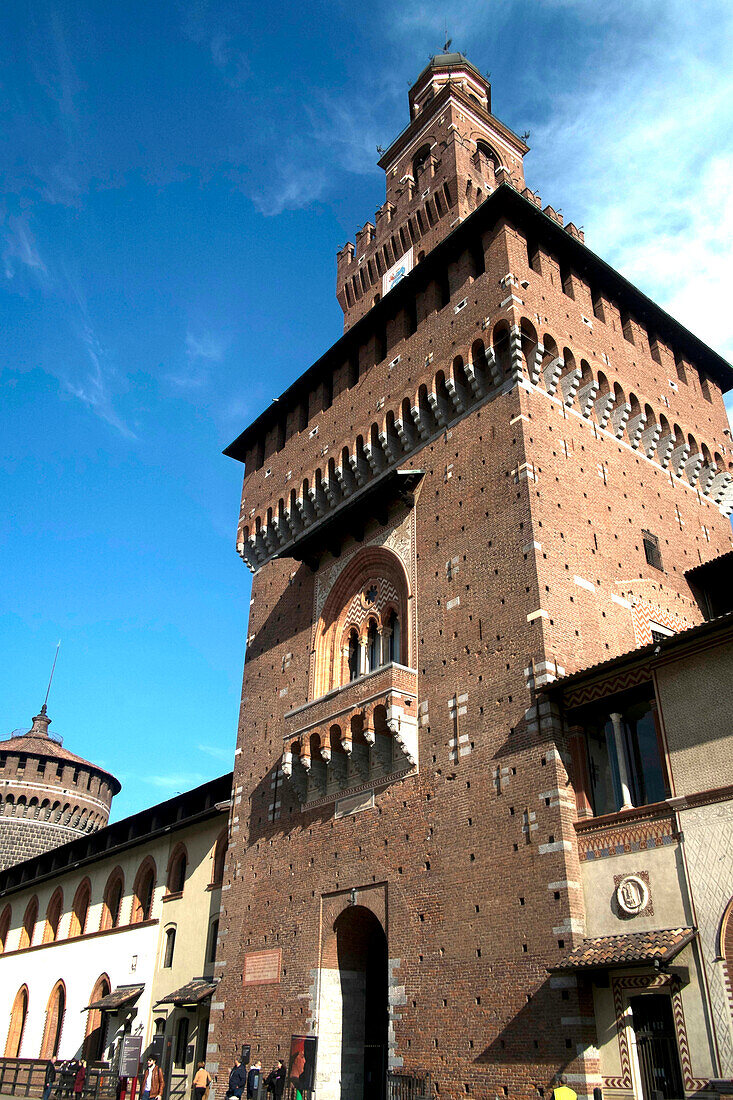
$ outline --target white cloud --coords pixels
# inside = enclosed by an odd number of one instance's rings
[[[723,44],[733,36],[733,8],[728,4],[703,3],[687,7],[671,1],[655,33],[629,50],[612,51],[609,66],[589,70],[580,86],[552,98],[547,122],[532,131],[533,153],[526,166],[529,186],[542,182],[543,201],[562,206],[566,221],[584,223],[587,244],[706,342],[725,355],[733,355],[728,286],[733,268],[733,66]]]
[[[81,367],[72,375],[61,373],[61,380],[66,391],[86,405],[92,412],[113,427],[126,438],[136,438],[135,434],[114,409],[111,388],[111,380],[115,373],[109,365],[106,351],[89,325],[85,324],[81,336],[81,340],[86,352],[87,365]]]
[[[199,773],[183,772],[175,772],[167,774],[147,774],[142,777],[146,783],[165,790],[181,793],[196,787],[205,782],[208,777]]]
[[[328,175],[324,167],[310,166],[297,158],[288,158],[281,161],[268,170],[266,184],[253,192],[251,196],[255,208],[265,216],[276,216],[287,210],[297,210],[308,206],[322,197],[326,189]]]
[[[217,760],[226,764],[230,767],[233,766],[234,754],[234,747],[225,748],[212,745],[198,744],[199,751]]]
[[[197,335],[188,330],[186,337],[186,353],[190,359],[201,359],[218,363],[223,357],[226,345],[223,340],[208,333]]]
[[[25,216],[11,216],[6,219],[3,229],[3,262],[6,279],[14,279],[19,264],[30,269],[37,278],[45,282],[48,271],[36,244],[35,239]]]

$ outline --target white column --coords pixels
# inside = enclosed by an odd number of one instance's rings
[[[623,716],[617,712],[610,715],[613,726],[617,760],[622,796],[622,803],[621,810],[633,808],[629,784],[628,772],[624,741]]]
[[[359,639],[359,675],[362,676],[368,672],[368,637],[363,637]]]

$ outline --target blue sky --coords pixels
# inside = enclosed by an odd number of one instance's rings
[[[730,293],[733,227],[733,9],[727,0],[605,0],[521,0],[291,4],[38,0],[33,5],[5,4],[0,12],[0,373],[2,432],[0,459],[0,737],[26,725],[41,703],[56,641],[63,642],[49,711],[68,748],[109,767],[125,784],[113,810],[117,818],[229,769],[235,738],[249,597],[249,575],[233,550],[242,470],[220,450],[339,335],[342,315],[334,297],[336,251],[383,201],[384,184],[375,153],[407,124],[407,86],[443,43],[445,22],[454,45],[492,77],[494,112],[514,130],[531,132],[527,182],[586,231],[586,242],[723,354],[733,357]]]

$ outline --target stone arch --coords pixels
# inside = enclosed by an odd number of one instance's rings
[[[502,379],[508,376],[511,371],[511,356],[510,343],[511,333],[509,324],[506,320],[502,320],[495,325],[492,331],[492,337],[491,341],[495,359]]]
[[[355,625],[360,632],[370,614],[375,614],[378,619],[387,604],[397,607],[402,627],[400,664],[409,665],[412,647],[410,618],[411,598],[409,579],[399,558],[392,551],[382,547],[364,547],[358,552],[336,580],[327,598],[316,629],[314,694],[316,698],[342,683],[344,667],[342,646],[346,625]],[[373,588],[375,592],[374,604],[367,602]]]
[[[2,954],[6,948],[7,940],[12,918],[12,908],[9,902],[5,906],[0,917],[0,954]]]
[[[116,866],[108,877],[104,892],[101,925],[101,930],[117,927],[120,923],[122,900],[124,893],[124,875],[121,867]]]
[[[43,1035],[39,1057],[43,1059],[49,1059],[58,1055],[59,1046],[64,1023],[66,1007],[66,989],[64,981],[59,979],[54,986],[48,999]]]
[[[5,1049],[5,1057],[14,1058],[20,1057],[28,1009],[29,994],[27,985],[23,984],[17,992],[13,1003]]]
[[[187,848],[183,841],[179,841],[174,847],[168,862],[166,884],[166,894],[173,894],[182,893],[184,889],[188,860]]]
[[[389,1021],[387,937],[383,923],[370,907],[360,904],[349,904],[345,900],[333,922],[329,921],[323,944],[321,978],[322,985],[320,1015],[322,1029],[331,1036],[327,1055],[319,1054],[319,1075],[340,1077],[342,1100],[358,1100],[366,1094],[373,1100],[383,1100],[386,1092],[386,1070]]]
[[[63,910],[63,891],[60,885],[53,893],[49,901],[46,912],[42,942],[49,943],[56,941],[59,937],[59,930],[61,917]]]
[[[88,1014],[83,1049],[83,1056],[87,1063],[102,1060],[105,1044],[106,1018],[100,1009],[89,1009]],[[103,973],[96,981],[89,999],[89,1004],[94,1004],[111,993],[111,983],[107,974]]]
[[[39,904],[37,896],[35,894],[29,901],[26,908],[21,929],[20,941],[19,945],[20,949],[32,946],[38,915]]]
[[[73,899],[69,932],[70,937],[82,936],[85,932],[91,898],[91,884],[89,878],[85,877],[77,888]]]
[[[220,885],[223,883],[225,864],[225,860],[228,844],[228,831],[225,827],[219,834],[213,850],[212,865],[212,872],[211,885]]]
[[[139,923],[151,919],[156,881],[156,866],[153,857],[148,855],[141,863],[136,876],[133,891],[133,898],[131,918],[131,924]]]
[[[418,149],[414,155],[412,161],[412,174],[413,180],[417,183],[419,173],[422,171],[430,156],[431,150],[431,145],[429,141],[424,143]]]

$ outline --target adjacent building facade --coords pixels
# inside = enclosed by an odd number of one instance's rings
[[[288,1053],[291,1035],[318,1036],[315,1092],[320,1100],[378,1100],[399,1076],[426,1077],[440,1096],[545,1096],[559,1070],[584,1097],[601,1081],[620,1097],[642,1096],[640,1081],[615,1062],[616,988],[642,998],[642,1014],[657,986],[579,981],[574,952],[626,925],[608,905],[609,874],[636,878],[618,898],[651,897],[677,934],[664,949],[689,969],[672,1010],[689,1009],[690,1034],[705,1039],[684,1077],[685,1092],[706,1090],[728,1070],[721,1041],[713,1040],[703,954],[712,950],[684,892],[679,842],[659,844],[654,868],[635,857],[590,861],[598,819],[653,820],[652,832],[687,810],[679,804],[645,814],[640,807],[667,801],[684,758],[624,785],[611,763],[605,725],[584,745],[546,685],[704,622],[689,570],[730,550],[733,468],[723,394],[733,382],[730,366],[591,252],[579,230],[524,185],[525,143],[491,114],[491,88],[461,55],[442,55],[424,69],[410,93],[410,123],[382,156],[387,201],[338,256],[337,289],[346,324],[343,336],[226,450],[246,467],[236,546],[254,574],[220,935],[209,1066],[223,1076],[243,1041],[266,1063]],[[634,719],[650,747],[649,698],[633,697]],[[597,801],[587,821],[582,791],[589,753]],[[689,715],[673,722],[689,738]]]
[[[214,988],[213,973],[232,775],[228,775],[0,872],[0,1050],[6,1059],[83,1058],[115,1067],[123,1034],[142,1035],[144,1051],[154,1042],[166,1075],[168,1095],[189,1096],[196,1060],[206,1058],[209,1005]]]
[[[560,711],[571,747],[580,876],[571,886],[583,899],[585,938],[552,968],[551,984],[566,993],[579,987],[592,997],[599,1062],[598,1083],[607,1095],[680,1097],[722,1086],[733,1077],[733,933],[733,739],[729,687],[733,677],[733,615],[729,614],[557,681],[544,693]],[[729,555],[728,592],[733,595],[733,555]]]

